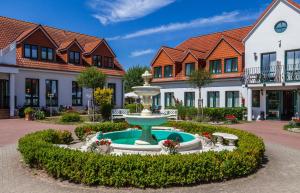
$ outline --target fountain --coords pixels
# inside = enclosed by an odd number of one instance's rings
[[[142,130],[142,133],[139,139],[135,141],[136,146],[137,145],[154,145],[158,143],[156,139],[154,139],[154,138],[151,131],[152,126],[158,126],[166,122],[167,122],[168,115],[157,114],[153,114],[150,108],[151,108],[152,101],[152,97],[159,94],[161,88],[158,86],[150,86],[149,82],[152,77],[152,76],[147,70],[142,76],[144,80],[144,84],[143,86],[139,86],[133,87],[134,93],[142,97],[143,101],[143,105],[144,109],[142,110],[141,114],[134,114],[124,115],[125,119],[129,124],[133,125],[137,125],[141,126]]]

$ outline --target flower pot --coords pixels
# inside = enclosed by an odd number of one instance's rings
[[[29,113],[31,114],[25,114],[25,120],[28,121],[32,121],[33,119],[33,114]]]
[[[100,145],[99,148],[99,152],[101,153],[105,153],[106,154],[110,152],[110,146],[108,145]]]

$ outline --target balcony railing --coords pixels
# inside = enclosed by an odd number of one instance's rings
[[[245,84],[254,84],[273,83],[278,83],[282,82],[283,76],[283,66],[281,65],[273,65],[275,66],[261,67],[246,68],[245,71],[243,78],[244,85]]]
[[[296,81],[300,81],[300,64],[292,64],[290,65],[286,65],[286,69],[284,70],[286,70],[285,74],[285,78],[286,82]]]
[[[260,67],[246,68],[243,77],[242,77],[244,84],[254,84],[275,83],[292,82],[299,81],[300,83],[300,63],[298,64],[289,64],[284,66],[282,65],[275,65],[262,68]]]

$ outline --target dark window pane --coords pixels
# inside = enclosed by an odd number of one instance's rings
[[[47,48],[45,48],[43,47],[41,51],[42,53],[41,52],[41,57],[43,60],[47,60]]]
[[[30,45],[26,45],[28,44],[24,45],[24,57],[29,58],[31,57],[31,49]]]
[[[48,60],[52,61],[54,59],[53,54],[53,49],[49,49],[48,47]]]
[[[32,50],[32,54],[31,52],[32,56],[30,56],[34,59],[37,59],[38,57],[38,47],[33,45],[31,46]]]
[[[185,74],[186,76],[190,76],[195,69],[195,64],[193,63],[189,63],[187,64],[186,65],[186,69]]]

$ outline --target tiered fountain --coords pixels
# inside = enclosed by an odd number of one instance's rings
[[[154,139],[151,130],[152,126],[157,126],[162,125],[162,124],[167,122],[168,115],[157,114],[153,114],[150,108],[151,108],[152,101],[152,97],[157,95],[161,92],[160,91],[161,88],[157,86],[150,86],[149,82],[152,77],[152,75],[147,71],[141,76],[144,80],[144,85],[142,86],[133,87],[134,93],[142,97],[143,101],[143,105],[144,109],[142,110],[141,114],[137,115],[124,115],[125,119],[129,124],[134,125],[138,125],[142,127],[142,133],[139,139],[135,141],[136,146],[137,145],[154,145],[158,143],[156,139]]]

